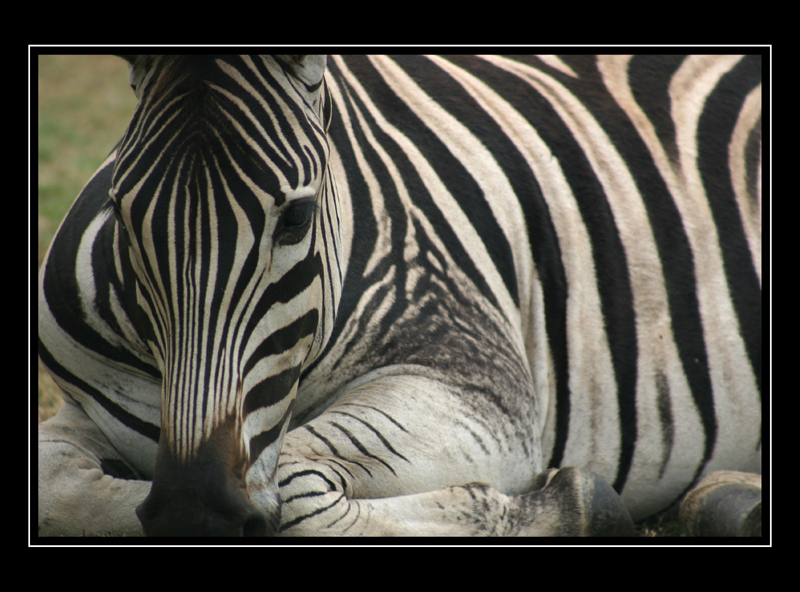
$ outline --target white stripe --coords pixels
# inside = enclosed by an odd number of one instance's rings
[[[748,189],[746,158],[747,142],[754,127],[760,123],[762,99],[761,84],[754,89],[750,92],[745,101],[736,124],[729,149],[729,163],[733,185],[750,250],[759,279],[761,279],[761,222],[760,218],[761,206],[760,184],[755,183],[757,194],[752,196]],[[760,150],[759,152],[759,172],[760,170]]]
[[[574,78],[578,78],[578,75],[560,58],[555,55],[543,55],[541,54],[536,56],[543,62],[549,66],[558,70]]]

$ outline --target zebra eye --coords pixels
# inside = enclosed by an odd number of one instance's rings
[[[127,233],[127,228],[122,218],[121,213],[115,201],[113,199],[109,200],[111,205],[116,219],[122,229],[124,233]]]
[[[279,222],[277,234],[279,239],[282,244],[294,244],[302,240],[317,208],[316,202],[312,199],[297,201],[289,205],[282,215]]]
[[[307,225],[310,221],[316,207],[316,204],[312,201],[305,201],[293,204],[285,212],[283,219],[283,227],[286,229],[299,228]]]

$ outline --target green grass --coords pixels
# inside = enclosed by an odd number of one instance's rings
[[[38,94],[37,149],[38,261],[39,266],[58,226],[78,193],[124,133],[136,104],[135,96],[129,86],[127,66],[122,59],[111,56],[38,56]]]
[[[635,525],[636,534],[640,537],[678,537],[683,536],[683,530],[678,517],[677,509],[674,508],[648,518]]]
[[[41,263],[60,223],[77,195],[123,134],[135,107],[136,100],[129,85],[127,65],[122,59],[111,56],[39,56],[36,63],[38,83],[37,156],[37,179],[38,238],[37,269]],[[53,415],[62,403],[60,391],[39,362],[38,367],[38,420],[42,421]]]

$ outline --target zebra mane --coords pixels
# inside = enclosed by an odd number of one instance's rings
[[[159,56],[139,56],[139,60],[144,60],[143,67],[148,69],[153,67],[152,78],[152,85],[148,92],[153,94],[162,92],[166,88],[177,85],[181,92],[188,92],[192,94],[203,94],[207,89],[207,80],[212,70],[215,58],[220,57],[213,55],[163,55]],[[139,62],[134,67],[139,68]]]
[[[154,68],[153,75],[154,85],[149,92],[158,93],[163,88],[179,82],[182,91],[197,92],[204,90],[209,76],[213,75],[213,63],[221,55],[141,55],[135,57],[133,64],[136,69],[142,68],[146,70]],[[305,61],[306,55],[279,55],[274,57],[285,67],[291,70]]]

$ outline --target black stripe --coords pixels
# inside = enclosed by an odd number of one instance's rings
[[[249,457],[251,466],[256,463],[259,456],[266,448],[277,441],[285,424],[289,421],[291,414],[291,406],[279,421],[270,429],[260,433],[251,439],[249,445]]]
[[[752,258],[729,172],[728,149],[741,108],[749,92],[761,83],[761,56],[747,56],[723,77],[707,101],[698,125],[698,162],[711,209],[717,227],[724,267],[734,307],[739,320],[739,326],[756,379],[759,392],[761,391],[761,284]],[[760,146],[750,142],[750,160],[755,160]]]
[[[342,493],[332,502],[329,505],[320,507],[308,514],[300,516],[290,521],[281,523],[280,527],[280,531],[284,531],[309,518],[311,518],[320,514],[335,506],[346,496]]]
[[[252,387],[247,393],[244,400],[242,413],[245,417],[257,409],[274,405],[286,398],[297,381],[299,374],[299,368],[293,367],[265,379]]]
[[[336,485],[325,476],[321,471],[313,469],[306,469],[294,473],[278,483],[280,488],[284,488],[295,479],[311,475],[318,477],[327,484],[331,491],[336,489]]]
[[[343,433],[359,451],[364,456],[376,460],[387,468],[395,475],[397,474],[392,467],[382,459],[368,451],[366,447],[359,441],[355,434],[349,431],[348,429],[334,421],[330,421],[329,424]],[[365,466],[364,469],[369,473]]]
[[[302,426],[303,428],[327,446],[333,456],[344,461],[345,457],[340,453],[332,441],[317,431],[312,425],[307,424]],[[363,470],[371,477],[373,476],[370,470],[363,464],[350,458],[345,459],[349,464],[360,467]]]
[[[378,437],[381,442],[390,452],[408,462],[411,462],[404,456],[396,451],[386,438],[375,428],[368,422],[352,414],[339,410],[331,410],[330,413],[343,415],[351,418],[361,423]],[[392,422],[391,418],[389,418]]]
[[[38,346],[38,354],[47,369],[62,380],[74,386],[97,402],[106,412],[128,428],[157,443],[160,436],[160,427],[142,420],[115,403],[102,393],[68,371],[56,361],[39,339]]]
[[[316,329],[319,315],[317,309],[312,309],[288,325],[272,332],[255,350],[246,362],[243,371],[246,376],[258,361],[268,356],[282,353],[292,348],[303,337],[313,334]]]
[[[673,413],[671,390],[667,377],[662,370],[658,370],[655,377],[658,391],[657,398],[657,406],[660,425],[661,425],[662,445],[664,452],[659,472],[659,479],[663,478],[665,472],[673,450],[675,435],[675,419]]]
[[[348,406],[361,407],[369,409],[382,415],[404,433],[410,433],[399,422],[382,410],[373,406],[361,403],[351,402],[346,403]]]
[[[685,56],[675,55],[666,55],[656,56],[635,56],[629,61],[628,72],[629,82],[634,98],[652,124],[661,144],[672,161],[677,162],[678,154],[674,122],[671,116],[671,104],[669,90],[669,86],[675,73],[684,62]]]

